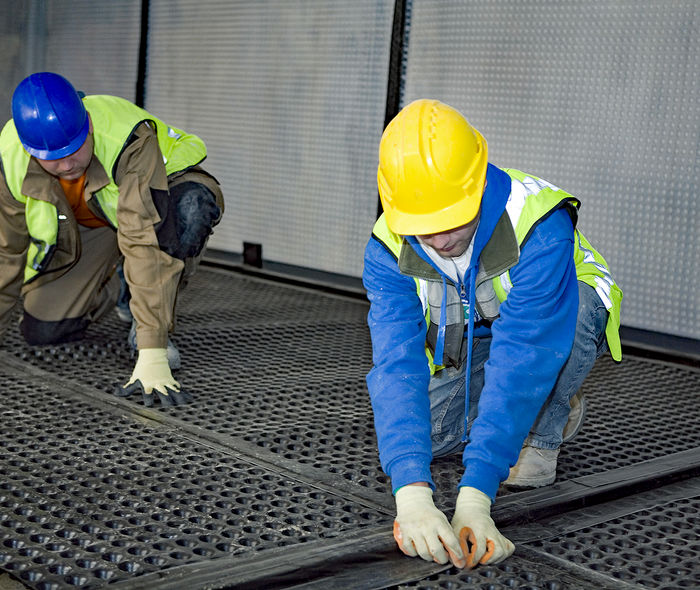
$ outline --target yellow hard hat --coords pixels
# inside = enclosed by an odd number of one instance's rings
[[[388,227],[395,233],[401,235],[421,235],[437,233],[463,225],[473,220],[478,213],[484,188],[487,164],[487,144],[481,134],[473,128],[459,111],[437,100],[419,99],[404,107],[389,124],[382,135],[379,148],[378,187]]]

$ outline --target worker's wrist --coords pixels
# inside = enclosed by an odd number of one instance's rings
[[[431,459],[430,455],[422,453],[407,453],[392,461],[386,466],[387,474],[391,477],[392,489],[393,492],[404,486],[417,482],[427,482],[431,488],[435,488],[430,472]]]
[[[144,362],[152,362],[159,361],[163,359],[167,360],[167,348],[144,348],[139,350],[138,360]]]
[[[469,469],[466,469],[457,487],[472,487],[481,491],[494,500],[497,494],[501,480],[501,473],[496,467],[486,462],[479,459],[470,460],[469,465]]]
[[[491,507],[491,499],[488,495],[474,487],[466,486],[460,487],[455,506],[456,509],[463,507],[467,505],[474,507],[478,507],[489,512]]]
[[[395,498],[397,509],[429,505],[430,506],[434,506],[432,498],[433,492],[431,488],[418,485],[407,485],[398,489],[395,494]]]

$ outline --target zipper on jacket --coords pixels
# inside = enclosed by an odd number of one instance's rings
[[[100,219],[109,225],[113,229],[117,229],[110,220],[104,212],[102,206],[97,197],[97,192],[91,193],[91,197],[87,203],[88,208],[92,213],[97,215]]]

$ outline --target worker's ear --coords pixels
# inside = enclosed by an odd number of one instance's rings
[[[88,111],[89,125],[89,133],[92,134],[93,132],[93,126],[91,118],[89,113]]]

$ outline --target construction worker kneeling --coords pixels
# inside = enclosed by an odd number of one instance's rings
[[[80,340],[88,326],[116,307],[121,319],[132,323],[128,342],[139,353],[131,377],[116,389],[117,396],[141,392],[145,405],[152,405],[156,396],[164,406],[186,403],[191,397],[171,375],[180,365],[180,353],[168,337],[174,326],[174,309],[178,288],[194,270],[214,226],[220,221],[224,206],[218,181],[198,166],[207,155],[202,139],[170,126],[127,100],[107,95],[83,96],[62,75],[46,72],[29,75],[17,86],[12,99],[12,118],[0,133],[1,180],[0,194],[0,335],[7,330],[11,313],[21,294],[25,302],[20,331],[32,346]]]
[[[403,553],[463,568],[502,561],[514,551],[514,545],[499,532],[489,513],[500,484],[518,487],[549,486],[555,479],[560,444],[577,433],[585,415],[585,402],[578,390],[597,358],[609,350],[616,361],[622,357],[618,332],[622,294],[610,275],[606,262],[576,228],[579,200],[533,175],[488,164],[486,141],[457,110],[438,101],[423,99],[408,104],[386,127],[379,146],[378,184],[383,210],[366,247],[363,279],[371,305],[368,318],[373,348],[373,367],[367,377],[382,467],[392,480],[396,503],[395,538]],[[464,467],[451,523],[432,501],[431,458],[454,453],[461,453]]]

